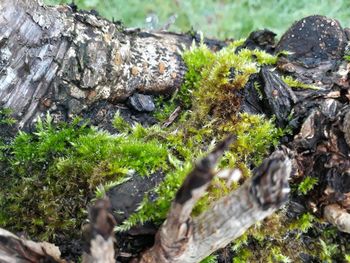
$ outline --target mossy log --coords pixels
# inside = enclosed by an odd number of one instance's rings
[[[258,48],[274,54],[287,50],[289,54],[279,58],[275,69],[265,66],[249,81],[245,90],[240,92],[241,100],[239,111],[275,115],[278,126],[291,126],[293,135],[284,139],[285,152],[277,151],[256,170],[256,177],[247,181],[235,192],[214,204],[212,208],[192,221],[190,216],[194,203],[205,191],[213,176],[212,168],[225,146],[221,143],[216,150],[199,164],[187,178],[174,201],[166,221],[159,230],[154,247],[140,255],[140,262],[196,262],[238,236],[251,225],[269,215],[279,208],[286,196],[286,179],[291,172],[291,181],[300,182],[307,176],[318,179],[318,185],[304,197],[292,197],[293,202],[303,203],[306,209],[335,225],[341,231],[349,233],[350,187],[350,116],[349,62],[344,59],[348,48],[349,30],[343,29],[336,20],[320,16],[311,16],[297,22],[285,33],[276,45],[272,32],[266,30],[253,33],[240,48]],[[101,102],[109,108],[124,102],[134,93],[155,94],[170,94],[179,89],[187,69],[179,52],[199,39],[193,35],[128,29],[87,12],[77,12],[69,6],[48,7],[34,0],[22,0],[16,1],[0,0],[0,106],[11,109],[17,122],[16,129],[28,129],[39,116],[49,111],[56,121],[68,119],[88,112]],[[0,256],[9,262],[29,262],[49,255],[45,251],[40,254],[31,253],[27,261],[23,253],[29,249],[27,242],[1,230]],[[110,249],[113,220],[106,211],[107,203],[101,203],[101,217],[95,215],[88,232],[88,251],[92,253],[90,241],[99,236],[100,245],[107,241],[106,247]],[[207,40],[207,44],[215,50],[224,47],[224,42]],[[253,82],[261,83],[263,100],[258,100]],[[294,83],[300,83],[319,88],[297,89]],[[98,262],[92,254],[85,256],[86,262]],[[292,77],[299,82],[288,83],[281,76]],[[8,248],[9,244],[16,244],[18,251]],[[18,254],[21,260],[12,261]],[[171,125],[173,120],[169,120],[165,126]]]

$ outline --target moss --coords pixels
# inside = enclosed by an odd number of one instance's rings
[[[171,201],[186,175],[191,168],[192,161],[208,152],[214,144],[228,134],[237,134],[237,139],[219,163],[219,168],[236,167],[241,169],[245,177],[250,177],[250,169],[260,164],[263,159],[272,149],[278,145],[280,137],[289,132],[288,127],[281,129],[275,127],[273,119],[268,119],[264,116],[239,113],[240,99],[237,95],[237,90],[244,88],[251,75],[258,71],[260,66],[266,64],[274,64],[277,58],[260,51],[244,49],[236,52],[239,43],[233,43],[226,48],[216,53],[212,53],[209,49],[202,44],[185,52],[189,70],[187,81],[182,87],[184,92],[176,94],[171,101],[171,111],[183,100],[191,99],[191,103],[184,104],[190,111],[184,121],[179,120],[173,127],[161,132],[147,132],[151,139],[156,137],[166,145],[171,153],[169,159],[173,169],[159,186],[154,190],[158,197],[157,200],[151,200],[146,196],[136,213],[117,229],[125,230],[138,223],[150,220],[159,224],[163,221],[170,206]],[[235,241],[232,247],[234,254],[233,262],[288,262],[300,260],[299,253],[303,252],[310,255],[324,254],[325,259],[331,254],[340,257],[337,249],[333,254],[328,251],[317,240],[316,249],[313,251],[304,245],[303,238],[311,231],[316,230],[318,223],[313,215],[307,213],[294,220],[290,220],[282,210],[253,227],[239,239]],[[194,210],[194,216],[203,211],[214,201],[235,189],[237,185],[228,188],[223,180],[215,178],[212,183],[207,194],[198,203]],[[299,193],[306,194],[318,182],[307,179],[299,187]],[[291,87],[314,88],[287,78]],[[333,241],[323,233],[316,233],[330,245],[332,250]],[[210,58],[206,60],[202,58],[203,53]],[[251,251],[251,246],[255,247],[255,252]],[[180,94],[187,94],[183,98]]]
[[[315,217],[309,213],[304,213],[297,219],[290,223],[288,228],[291,230],[301,231],[299,232],[301,233],[306,233],[309,229],[313,227],[313,223],[315,219]]]
[[[165,97],[160,96],[159,98],[158,96],[155,100],[156,109],[154,113],[154,117],[160,122],[163,122],[168,119],[168,118],[175,110],[177,106],[177,102],[176,102],[172,99],[167,101],[163,98]]]
[[[12,110],[7,108],[1,108],[0,106],[0,126],[7,125],[12,125],[17,122],[16,121],[11,115],[12,114]]]
[[[167,148],[155,140],[144,141],[139,135],[137,126],[129,135],[125,133],[115,136],[98,130],[83,123],[78,119],[69,124],[53,125],[48,114],[46,121],[39,121],[33,134],[20,132],[13,142],[5,147],[6,165],[10,170],[0,176],[2,186],[0,203],[1,207],[0,218],[1,225],[15,231],[20,231],[24,229],[30,234],[46,240],[52,238],[56,235],[62,233],[71,234],[78,233],[82,220],[86,218],[85,208],[88,200],[92,198],[97,186],[105,185],[106,188],[133,171],[141,175],[147,175],[159,169],[167,170]]]
[[[118,110],[114,117],[113,122],[112,124],[114,128],[115,128],[120,132],[130,132],[131,130],[131,129],[130,125],[126,122],[122,116],[121,116],[119,111]]]
[[[282,80],[289,86],[293,88],[310,89],[317,90],[320,89],[316,86],[310,84],[306,84],[302,82],[297,80],[290,76],[281,76]]]
[[[217,256],[215,255],[211,255],[201,261],[200,263],[216,263],[217,261]]]
[[[338,252],[338,245],[336,244],[327,244],[324,240],[320,239],[319,240],[319,246],[321,251],[320,252],[319,257],[322,261],[323,262],[330,262],[328,263],[334,262],[333,259],[334,255]]]
[[[187,107],[191,109],[184,121],[179,120],[172,128],[163,130],[156,126],[144,130],[142,136],[149,139],[154,138],[166,145],[170,154],[169,159],[173,167],[164,180],[153,192],[158,196],[157,200],[151,200],[146,196],[135,214],[118,227],[118,231],[125,231],[135,224],[150,221],[161,223],[165,218],[175,194],[192,166],[193,160],[197,159],[204,155],[220,140],[229,134],[236,134],[237,139],[220,163],[219,168],[232,167],[237,167],[241,169],[246,177],[250,176],[250,168],[254,167],[260,163],[273,147],[277,146],[279,139],[285,132],[275,127],[273,118],[270,120],[261,115],[252,115],[245,113],[239,113],[239,99],[236,91],[244,87],[248,80],[250,75],[257,72],[259,65],[274,63],[277,58],[261,51],[243,49],[235,54],[239,42],[234,42],[227,47],[216,53],[212,52],[202,42],[198,47],[194,45],[183,53],[184,60],[188,68],[184,84],[179,91],[162,110],[171,107],[171,112],[179,102],[182,107]],[[197,215],[208,208],[209,204],[232,191],[238,185],[227,186],[225,181],[215,178],[206,195],[199,201],[194,209],[193,214]],[[162,111],[161,119],[167,118]],[[233,69],[237,72],[232,76]]]
[[[182,55],[184,61],[187,67],[187,71],[184,78],[184,82],[180,88],[170,101],[163,103],[163,106],[158,108],[155,115],[159,121],[163,121],[175,110],[176,106],[181,106],[182,109],[193,109],[196,114],[196,118],[203,121],[209,113],[224,120],[232,118],[237,114],[239,107],[240,99],[237,95],[237,90],[244,88],[251,75],[258,72],[259,67],[263,65],[272,65],[277,62],[278,56],[274,56],[260,50],[256,50],[242,49],[237,52],[237,48],[242,44],[241,40],[233,42],[218,52],[213,52],[202,42],[197,46],[193,43],[190,49],[184,51]]]
[[[300,195],[305,195],[314,188],[315,184],[316,186],[318,182],[318,179],[313,177],[307,176],[298,186],[298,191]]]
[[[271,253],[268,262],[274,263],[272,262],[289,263],[293,261],[287,256],[283,255],[280,248],[278,247],[274,247],[271,249]]]

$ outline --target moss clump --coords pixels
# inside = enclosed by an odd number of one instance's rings
[[[315,184],[316,186],[318,182],[318,179],[313,177],[307,176],[298,186],[298,191],[300,195],[305,195],[314,188]]]
[[[193,85],[193,91],[194,109],[197,113],[197,117],[201,120],[205,119],[209,114],[225,122],[229,119],[234,119],[238,112],[240,107],[240,98],[237,94],[237,90],[244,88],[251,75],[257,73],[260,66],[268,64],[269,65],[276,63],[277,57],[271,55],[259,50],[242,49],[237,52],[237,48],[240,42],[234,42],[216,53],[211,54],[210,60],[207,61],[207,64],[203,65],[199,74],[194,70],[198,74]],[[193,55],[196,60],[196,48],[192,48],[183,54],[189,56]],[[207,53],[212,52],[202,44],[199,48]],[[193,61],[188,59],[189,62]]]
[[[73,234],[79,232],[82,220],[86,218],[85,210],[88,200],[92,198],[96,187],[102,184],[111,183],[118,180],[131,172],[135,172],[141,175],[147,175],[159,169],[167,170],[167,152],[166,147],[153,140],[144,141],[139,135],[137,127],[128,134],[122,134],[115,136],[88,126],[77,119],[70,124],[53,125],[49,114],[45,121],[39,121],[33,134],[20,132],[11,144],[4,146],[2,160],[8,168],[7,173],[1,174],[0,181],[2,185],[0,199],[0,224],[15,231],[24,230],[28,233],[46,240],[51,238],[60,233]]]
[[[161,98],[159,104],[163,104],[156,112],[155,116],[161,121],[165,120],[178,105],[183,109],[193,109],[196,114],[196,118],[204,119],[208,114],[212,114],[221,119],[234,118],[238,111],[240,99],[237,95],[237,90],[244,88],[251,75],[258,72],[259,67],[263,65],[272,65],[277,62],[278,56],[274,56],[260,50],[256,50],[242,49],[237,52],[237,48],[244,42],[240,40],[232,43],[218,52],[211,51],[205,44],[201,43],[197,46],[193,43],[190,49],[184,51],[182,55],[184,61],[187,67],[187,71],[184,78],[184,83],[170,101],[164,102]]]
[[[237,90],[244,88],[251,75],[257,72],[260,65],[275,63],[277,58],[261,51],[241,49],[238,53],[236,49],[240,42],[233,42],[227,47],[215,53],[202,43],[198,46],[192,45],[190,49],[182,53],[188,69],[185,77],[185,81],[180,90],[161,110],[171,108],[170,112],[179,104],[183,107],[190,109],[172,128],[167,129],[153,128],[145,129],[144,138],[156,138],[168,147],[173,168],[167,175],[165,179],[153,192],[159,197],[155,200],[151,200],[146,196],[135,214],[116,229],[120,231],[125,231],[135,224],[150,221],[161,223],[165,218],[176,192],[191,168],[194,160],[206,154],[216,142],[222,139],[229,134],[235,134],[237,138],[218,166],[222,168],[229,167],[239,167],[245,176],[250,176],[250,169],[259,164],[272,148],[276,146],[284,131],[275,127],[274,120],[269,120],[261,115],[252,115],[244,113],[239,113],[239,105],[240,99],[237,95]],[[200,200],[194,210],[194,216],[207,208],[209,204],[232,191],[237,185],[228,187],[223,180],[215,178],[208,194]],[[162,115],[162,120],[166,118],[162,110]]]

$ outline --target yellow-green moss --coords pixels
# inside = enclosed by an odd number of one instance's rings
[[[281,76],[282,80],[289,86],[293,88],[310,89],[318,90],[319,88],[317,86],[309,84],[306,84],[302,82],[297,80],[290,76]]]
[[[169,160],[173,160],[173,171],[168,173],[164,181],[154,190],[159,199],[150,202],[146,196],[136,213],[121,225],[116,228],[121,231],[128,229],[137,223],[142,223],[149,220],[159,223],[164,220],[172,200],[186,175],[190,171],[193,161],[204,155],[220,140],[229,134],[234,134],[238,137],[220,163],[219,168],[232,167],[240,168],[245,176],[250,176],[250,168],[258,165],[273,147],[277,146],[279,139],[284,133],[281,129],[275,127],[274,122],[261,115],[253,115],[245,113],[239,113],[239,99],[236,94],[237,90],[244,88],[251,75],[257,72],[260,65],[275,63],[277,58],[262,51],[243,49],[236,53],[238,43],[234,42],[225,48],[215,53],[202,43],[198,46],[192,45],[189,50],[184,51],[183,55],[188,71],[185,77],[185,82],[180,90],[162,110],[168,107],[174,108],[179,103],[190,110],[185,119],[176,123],[170,128],[163,130],[156,126],[144,130],[143,137],[148,138],[156,138],[169,148]],[[225,182],[216,178],[209,189],[209,193],[200,200],[193,211],[195,215],[205,210],[209,204],[232,191],[238,185],[227,186]],[[162,119],[167,118],[162,114]],[[235,72],[234,76],[230,73]]]
[[[17,121],[11,116],[12,112],[11,109],[5,108],[0,107],[0,125],[12,125]]]
[[[86,218],[85,209],[87,205],[87,201],[93,197],[96,187],[105,184],[111,184],[128,174],[136,172],[141,175],[148,175],[160,169],[167,171],[168,167],[167,157],[168,153],[166,147],[157,141],[151,139],[146,141],[138,136],[138,126],[128,134],[124,133],[115,136],[88,126],[77,119],[70,124],[53,125],[49,114],[46,120],[38,122],[35,132],[31,134],[20,132],[11,144],[2,147],[2,161],[7,170],[0,175],[0,182],[2,186],[0,196],[0,225],[15,231],[25,230],[26,232],[47,240],[60,233],[73,234],[79,232],[82,220]]]

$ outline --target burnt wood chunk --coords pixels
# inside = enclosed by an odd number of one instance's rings
[[[347,41],[346,35],[344,31],[337,20],[322,16],[316,15],[307,17],[295,23],[282,37],[276,47],[276,52],[285,51],[289,51],[290,55],[280,58],[277,65],[278,69],[291,75],[298,80],[308,84],[312,84],[325,89],[330,89],[333,83],[336,83],[339,78],[336,73],[343,59],[345,48]]]
[[[276,116],[278,125],[282,126],[286,124],[288,120],[288,117],[291,111],[293,106],[297,101],[297,99],[294,93],[291,89],[286,83],[281,80],[277,73],[273,72],[268,67],[263,67],[261,70],[261,75],[264,82],[264,86],[263,90],[267,106],[271,114],[273,114]]]
[[[268,29],[263,29],[265,30],[260,30],[254,31],[250,34],[244,43],[239,49],[243,48],[254,49],[260,49],[264,50],[268,52],[273,52],[275,45],[275,38],[276,34]]]
[[[325,17],[325,16],[314,15],[302,19],[294,23],[292,27],[283,35],[277,46],[277,51],[287,50],[293,53],[288,56],[289,61],[300,63],[306,68],[318,66],[322,61],[339,60],[342,58],[346,42],[346,36],[340,24],[337,20]]]

